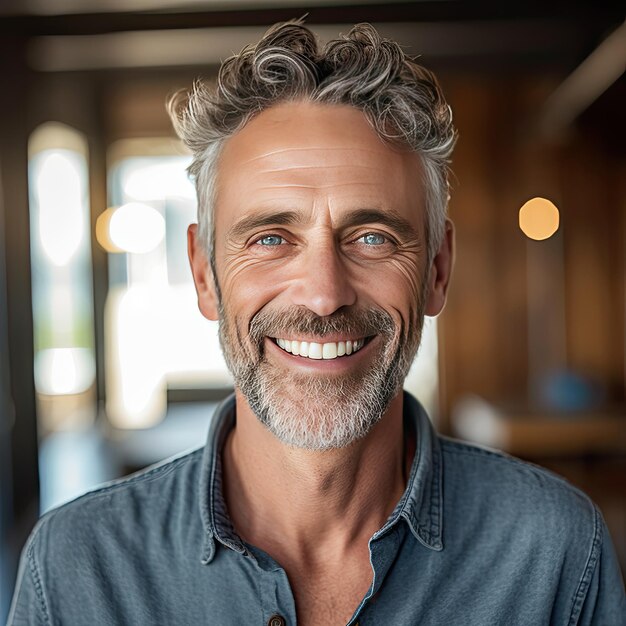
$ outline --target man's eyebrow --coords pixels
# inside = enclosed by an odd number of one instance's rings
[[[420,238],[419,233],[411,223],[396,212],[388,209],[365,208],[352,211],[340,221],[338,226],[342,229],[363,225],[369,223],[377,223],[387,226],[397,233],[412,238]],[[302,223],[303,217],[300,213],[293,211],[274,211],[257,215],[252,215],[244,217],[232,226],[228,234],[229,238],[236,239],[243,237],[250,231],[267,226],[280,225],[290,225]]]
[[[302,221],[301,215],[293,211],[279,211],[277,212],[264,213],[259,215],[251,215],[243,218],[233,225],[229,231],[229,237],[235,239],[242,237],[252,230],[266,226],[275,225],[291,225]]]
[[[377,223],[385,225],[400,234],[413,238],[420,238],[419,233],[411,223],[396,212],[392,210],[373,209],[368,208],[364,209],[360,209],[350,212],[345,218],[341,220],[341,227],[346,228],[371,223]]]

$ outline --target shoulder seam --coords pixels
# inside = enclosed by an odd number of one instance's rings
[[[541,472],[557,478],[546,470],[529,462],[523,461],[504,452],[478,447],[447,439],[442,439],[442,449],[446,452],[473,457],[481,457],[496,461],[504,462],[522,469],[528,469]]]
[[[593,504],[594,518],[594,528],[593,537],[586,563],[584,568],[577,588],[572,601],[572,607],[568,626],[575,626],[578,622],[584,601],[589,589],[590,582],[598,562],[601,549],[603,530],[603,526],[600,519],[600,514],[596,506]]]
[[[546,478],[555,483],[564,487],[570,492],[582,496],[585,501],[594,508],[594,505],[588,495],[562,477],[548,469],[527,461],[524,461],[501,451],[487,449],[455,441],[447,438],[442,438],[442,447],[447,453],[486,458],[496,461],[504,462],[517,469],[529,471],[536,475]]]
[[[483,448],[445,437],[440,438],[443,450],[452,454],[486,458],[495,461],[503,462],[515,469],[528,472],[536,477],[549,480],[553,485],[561,487],[566,491],[583,499],[586,504],[594,510],[596,509],[595,504],[588,494],[571,483],[565,478],[546,468],[529,461],[524,461],[499,450],[491,450],[487,448]]]
[[[515,462],[519,462],[516,458],[502,451],[481,446],[477,444],[475,445],[443,436],[439,436],[439,438],[443,448],[450,452],[463,453],[471,455],[492,457],[498,459],[510,460]]]
[[[27,548],[27,555],[29,567],[29,571],[33,581],[36,594],[45,624],[50,624],[50,616],[45,596],[45,592],[34,553],[34,542]]]
[[[166,460],[152,467],[121,478],[110,481],[71,500],[48,512],[44,517],[53,516],[58,512],[75,503],[98,498],[132,485],[157,478],[162,475],[166,475],[173,471],[178,467],[186,464],[194,460],[203,449],[199,448],[181,456]]]

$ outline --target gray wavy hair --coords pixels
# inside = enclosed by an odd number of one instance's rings
[[[243,127],[253,116],[274,105],[288,101],[307,100],[318,103],[351,105],[363,112],[379,136],[385,141],[410,147],[421,156],[426,195],[428,265],[432,261],[444,235],[449,193],[448,164],[456,139],[451,112],[434,74],[406,56],[397,43],[382,38],[372,25],[365,23],[354,26],[347,35],[329,42],[321,49],[314,34],[298,20],[272,26],[256,45],[248,46],[222,63],[215,86],[196,80],[191,91],[176,92],[168,101],[168,110],[177,134],[192,153],[193,160],[188,170],[195,182],[198,200],[199,238],[204,243],[214,271],[214,230],[212,226],[212,214],[215,197],[215,181],[220,153],[225,141]]]

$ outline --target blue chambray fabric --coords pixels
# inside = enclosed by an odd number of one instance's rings
[[[421,405],[405,393],[405,419],[416,425],[417,449],[405,492],[384,526],[370,538],[369,547],[373,574],[371,587],[356,610],[349,624],[396,626],[580,625],[626,626],[626,599],[615,553],[600,513],[585,495],[554,474],[505,455],[436,435]],[[221,490],[221,447],[236,418],[233,396],[222,404],[213,417],[206,447],[102,487],[43,516],[24,549],[8,624],[112,625],[266,625],[272,616],[281,615],[289,626],[297,624],[294,597],[284,569],[267,554],[239,539],[228,517]]]

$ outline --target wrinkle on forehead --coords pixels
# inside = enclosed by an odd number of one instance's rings
[[[344,187],[352,187],[356,184],[362,187],[365,186],[370,186],[375,187],[376,183],[368,183],[348,181],[343,183],[335,182],[328,184],[319,184],[311,185],[296,183],[290,184],[286,183],[282,184],[274,184],[267,186],[260,186],[257,188],[259,191],[264,190],[291,189],[310,189],[315,190],[334,189]]]
[[[318,146],[294,147],[296,146],[271,150],[243,160],[240,164],[244,165],[250,163],[254,163],[260,160],[270,160],[275,157],[281,158],[287,154],[292,158],[297,157],[310,157],[317,158],[321,152],[325,153],[347,153],[352,156],[359,152],[366,154],[378,154],[384,151],[364,148],[347,148],[339,146]],[[383,144],[381,139],[381,147],[387,147]],[[307,166],[297,166],[301,168]]]
[[[293,171],[303,170],[342,169],[348,169],[355,166],[351,164],[340,163],[335,165],[295,165],[291,167],[287,166],[278,168],[265,168],[257,170],[261,173],[271,173]],[[369,169],[378,171],[378,168],[359,163],[358,167],[361,169]]]

